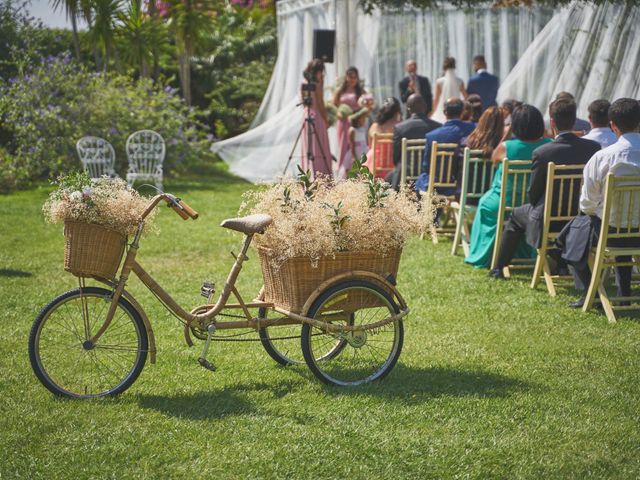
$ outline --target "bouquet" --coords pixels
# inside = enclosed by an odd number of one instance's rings
[[[103,177],[99,179],[91,179],[86,173],[82,172],[60,177],[54,184],[58,187],[50,195],[42,208],[47,221],[54,223],[70,221],[101,225],[125,235],[129,235],[135,233],[142,214],[148,205],[149,199],[141,195],[120,178]],[[151,222],[152,214],[145,219],[146,226]]]

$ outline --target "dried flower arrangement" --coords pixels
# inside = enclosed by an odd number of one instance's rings
[[[42,208],[47,220],[52,223],[70,221],[101,225],[125,235],[129,235],[135,233],[141,214],[148,205],[149,200],[130,187],[125,181],[119,178],[103,177],[99,179],[91,179],[85,172],[61,176],[55,183],[59,187],[52,192]],[[153,213],[145,219],[148,226],[152,219]]]
[[[384,255],[403,247],[410,235],[429,232],[434,218],[432,202],[418,201],[413,193],[407,190],[396,192],[387,184],[374,177],[363,164],[364,158],[356,160],[347,180],[333,181],[327,178],[310,179],[309,173],[301,170],[297,178],[288,178],[260,190],[246,193],[244,201],[240,209],[241,213],[267,213],[273,218],[273,223],[263,235],[256,236],[253,243],[257,246],[269,249],[271,261],[277,266],[292,257],[308,257],[314,264],[320,257],[341,252],[374,252]]]

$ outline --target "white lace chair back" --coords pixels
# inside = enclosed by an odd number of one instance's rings
[[[150,130],[140,130],[130,135],[126,143],[126,152],[129,164],[129,169],[127,175],[127,181],[131,185],[138,180],[151,181],[155,182],[156,187],[162,190],[163,170],[163,163],[165,156],[165,143],[161,135],[154,131]]]
[[[78,155],[85,171],[92,178],[99,178],[106,175],[111,177],[116,176],[115,169],[115,152],[111,144],[107,141],[99,137],[90,136],[86,136],[77,141],[76,147]]]

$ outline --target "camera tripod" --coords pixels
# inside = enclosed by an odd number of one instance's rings
[[[313,166],[316,159],[314,153],[313,143],[314,139],[317,143],[319,151],[325,166],[327,167],[327,171],[332,172],[330,156],[329,158],[324,151],[316,130],[315,124],[315,120],[311,115],[310,109],[312,101],[311,96],[305,96],[302,102],[296,106],[304,105],[306,113],[303,123],[298,133],[284,169],[281,175],[285,175],[288,169],[295,152],[297,146],[304,131],[306,125],[307,147],[306,156],[307,160],[307,164]]]

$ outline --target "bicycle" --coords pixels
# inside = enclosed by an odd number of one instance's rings
[[[86,278],[79,277],[79,287],[61,294],[45,306],[35,320],[29,336],[29,354],[32,367],[39,381],[54,394],[77,398],[91,398],[117,395],[129,388],[139,376],[149,354],[151,363],[155,363],[155,339],[151,323],[142,307],[125,287],[131,274],[135,274],[169,311],[183,321],[185,341],[193,347],[192,335],[205,342],[198,363],[204,368],[214,371],[216,367],[206,358],[217,331],[233,329],[255,329],[267,353],[281,365],[306,363],[315,376],[325,383],[342,386],[354,386],[383,378],[393,369],[401,353],[404,334],[403,319],[410,311],[391,279],[366,271],[344,272],[323,282],[309,298],[301,312],[289,311],[265,301],[263,291],[252,302],[245,302],[235,285],[254,235],[263,233],[272,221],[268,215],[255,215],[223,221],[220,226],[243,233],[245,237],[217,300],[213,304],[214,286],[203,284],[202,292],[210,302],[185,311],[136,260],[146,216],[163,201],[185,220],[198,218],[198,213],[182,200],[170,194],[163,193],[153,197],[140,219],[136,232],[124,256],[117,279],[93,278],[108,287],[86,286]],[[223,309],[238,310],[243,320],[224,320]],[[291,344],[299,340],[303,358],[292,353]],[[232,294],[237,303],[228,303]],[[278,331],[286,331],[286,335],[278,337]],[[269,318],[268,313],[276,314],[277,318]]]

